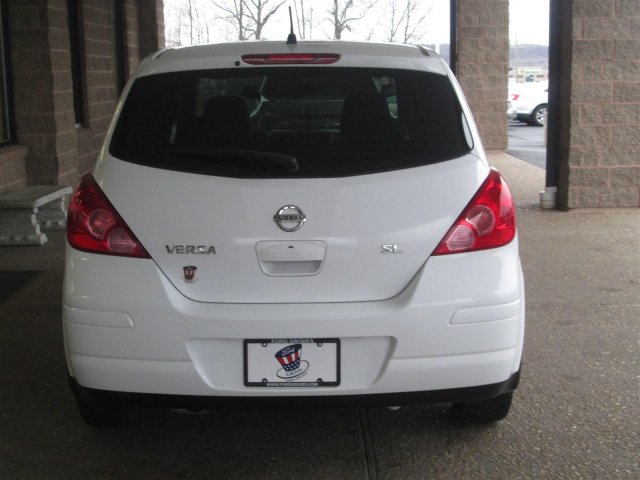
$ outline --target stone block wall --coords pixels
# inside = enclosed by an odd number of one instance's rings
[[[128,71],[130,72],[134,71],[140,58],[140,41],[138,37],[138,19],[139,13],[136,0],[123,0],[123,19],[125,32],[125,46],[127,53],[127,63]]]
[[[573,0],[572,17],[572,62],[570,107],[571,117],[569,147],[568,208],[640,207],[640,55],[640,0]]]
[[[85,68],[85,122],[76,128],[78,143],[78,154],[77,170],[80,175],[90,170],[95,162],[117,101],[119,93],[117,86],[117,68],[115,42],[116,31],[114,17],[114,6],[112,2],[101,0],[83,0],[80,5],[84,52],[83,57]]]
[[[138,21],[138,30],[141,32],[149,32],[150,34],[145,35],[140,38],[140,50],[144,53],[143,57],[149,53],[156,51],[164,47],[165,43],[164,30],[164,13],[163,2],[150,1],[140,2]]]
[[[59,172],[69,170],[75,163],[76,142],[73,119],[72,86],[70,77],[69,40],[67,29],[66,9],[65,0],[21,2],[14,0],[8,3],[8,17],[12,66],[15,123],[19,144],[28,147],[25,164],[26,181],[30,184],[54,184],[58,182]]]
[[[117,69],[124,65],[126,69],[125,76],[137,66],[141,58],[164,45],[162,6],[163,0],[77,0],[81,42],[79,46],[81,61],[84,121],[76,126],[71,65],[67,0],[7,0],[7,8],[16,137],[17,144],[0,148],[0,193],[20,188],[28,184],[64,184],[75,185],[80,177],[93,168],[120,93]],[[120,29],[116,28],[116,8],[120,9],[122,22]],[[121,52],[117,51],[116,35],[123,35]],[[124,62],[116,62],[116,54],[124,55]]]
[[[164,19],[163,2],[155,0],[123,0],[122,4],[124,20],[125,38],[125,47],[127,51],[128,63],[128,68],[129,72],[134,71],[140,61],[147,55],[162,48],[165,46],[164,32]],[[144,32],[144,35],[140,35],[139,32]]]
[[[485,149],[505,150],[507,146],[507,118],[506,114],[508,91],[509,46],[509,0],[457,0],[457,45],[456,74],[473,111]]]
[[[13,190],[19,189],[27,185],[26,160],[28,149],[23,146],[10,145],[2,149],[2,154],[0,154],[0,194]]]

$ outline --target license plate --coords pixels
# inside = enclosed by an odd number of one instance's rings
[[[334,387],[340,385],[340,340],[336,338],[329,338],[317,339],[309,338],[299,339],[250,339],[244,340],[244,384],[248,387]]]

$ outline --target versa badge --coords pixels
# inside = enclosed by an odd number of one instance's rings
[[[166,250],[168,254],[216,254],[215,246],[211,245],[165,245]]]

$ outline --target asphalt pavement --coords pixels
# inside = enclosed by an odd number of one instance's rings
[[[546,142],[544,137],[545,131],[544,127],[532,126],[522,122],[514,121],[510,121],[508,127],[508,146],[507,153],[517,158],[545,170],[546,166]]]
[[[40,247],[0,247],[0,479],[343,479],[633,479],[640,478],[640,369],[638,365],[640,330],[640,211],[545,211],[538,209],[538,191],[544,187],[544,170],[504,154],[490,154],[491,161],[503,172],[517,200],[520,244],[527,291],[527,326],[523,373],[510,415],[500,423],[480,426],[457,423],[448,418],[446,406],[413,406],[394,411],[383,408],[258,411],[215,411],[206,415],[181,415],[165,410],[144,410],[136,422],[118,429],[99,430],[83,425],[67,386],[60,320],[64,238],[61,232],[50,235],[49,243]]]

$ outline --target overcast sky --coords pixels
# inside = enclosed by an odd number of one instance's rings
[[[548,44],[548,30],[549,0],[510,0],[510,39],[512,44]],[[428,11],[427,19],[420,29],[421,37],[420,42],[429,44],[449,43],[449,0],[421,0],[423,13]],[[353,31],[343,33],[343,40],[363,40],[386,41],[389,14],[388,10],[389,0],[378,0],[374,8],[369,11],[363,20],[353,23]],[[212,7],[212,0],[191,0],[193,4],[198,5],[202,16],[208,18],[209,31],[207,37],[211,43],[235,40],[234,33],[228,24],[219,19],[220,11]],[[316,23],[312,38],[317,39],[331,38],[332,28],[329,22],[320,20],[328,16],[331,0],[305,0],[305,8],[313,7]],[[292,0],[288,0],[285,4],[265,27],[263,38],[268,39],[286,38],[288,31],[288,16],[286,7],[293,4]],[[177,24],[177,8],[186,4],[186,0],[165,0],[165,21],[167,29],[168,42]],[[188,44],[183,34],[183,44]],[[226,0],[216,0],[221,4]],[[360,0],[361,5],[368,0]]]
[[[549,0],[510,0],[510,40],[512,45],[516,43],[521,44],[533,44],[548,45],[549,35]]]

